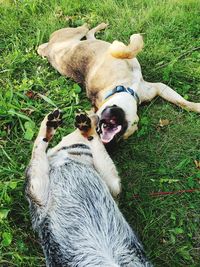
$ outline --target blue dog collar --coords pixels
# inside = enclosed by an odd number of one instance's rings
[[[105,97],[105,99],[106,99],[111,96],[117,93],[123,92],[131,94],[135,99],[138,105],[140,102],[140,100],[138,94],[131,88],[127,87],[127,88],[123,86],[119,85],[121,86],[116,86],[115,88],[110,91],[109,91]]]

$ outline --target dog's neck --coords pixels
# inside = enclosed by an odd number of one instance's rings
[[[140,105],[140,100],[137,92],[132,88],[123,86],[124,85],[120,85],[118,86],[117,86],[113,89],[109,91],[107,91],[104,97],[105,100],[110,97],[121,92],[127,93],[132,95],[133,99],[134,97],[138,105],[139,103]]]
[[[104,100],[103,104],[100,106],[96,114],[100,117],[102,112],[106,107],[116,105],[124,110],[127,122],[128,122],[128,130],[132,125],[137,124],[138,120],[139,120],[137,114],[137,102],[136,100],[131,94],[123,92],[120,92],[109,97],[108,99]]]

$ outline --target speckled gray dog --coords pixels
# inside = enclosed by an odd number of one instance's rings
[[[26,194],[29,201],[33,228],[38,232],[46,259],[46,266],[95,267],[115,267],[119,266],[128,267],[152,266],[145,258],[142,246],[119,210],[110,193],[117,195],[120,191],[120,180],[114,165],[107,153],[100,139],[91,126],[91,120],[86,116],[82,114],[76,117],[76,123],[79,128],[71,134],[63,138],[61,142],[55,147],[46,153],[48,144],[60,122],[60,112],[57,110],[45,117],[41,125],[39,133],[34,145],[31,162],[27,170],[27,175]]]

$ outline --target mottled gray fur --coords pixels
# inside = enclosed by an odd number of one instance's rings
[[[43,137],[46,130],[46,122],[45,119],[41,126],[39,134],[34,145],[31,162],[27,170],[27,174],[26,195],[29,202],[33,228],[38,232],[46,260],[46,265],[52,267],[96,267],[148,267],[152,266],[145,258],[142,246],[134,233],[126,221],[112,197],[107,185],[102,176],[96,170],[98,164],[103,164],[101,157],[95,162],[96,145],[98,146],[107,164],[107,170],[104,168],[103,172],[109,174],[109,170],[113,164],[106,152],[98,136],[94,137],[92,141],[83,138],[78,131],[66,137],[54,148],[47,153],[46,150],[48,145],[46,141]],[[112,169],[109,176],[114,175],[118,180],[116,169]],[[73,143],[79,137],[83,142]]]

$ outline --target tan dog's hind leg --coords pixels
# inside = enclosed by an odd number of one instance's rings
[[[52,48],[52,45],[56,45],[58,47],[58,51],[63,47],[63,48],[66,47],[66,43],[67,43],[71,40],[80,40],[86,35],[89,30],[87,25],[85,22],[85,24],[79,27],[75,28],[66,28],[60,29],[56,31],[51,34],[49,42],[47,43],[42,44],[38,47],[37,52],[40,56],[44,57],[48,56],[48,55]]]
[[[133,34],[130,38],[130,43],[127,47],[124,43],[118,41],[114,41],[111,45],[109,49],[109,51],[113,57],[123,59],[130,59],[136,57],[138,53],[142,50],[143,46],[143,39],[141,35],[139,34]]]
[[[194,111],[195,112],[200,113],[200,103],[196,103],[185,100],[185,99],[171,88],[168,86],[162,83],[153,83],[145,82],[145,87],[142,93],[142,94],[144,97],[145,98],[140,100],[145,101],[149,101],[155,97],[157,95],[158,95],[168,101],[184,109],[186,109],[190,111]]]
[[[95,37],[95,33],[106,28],[108,25],[109,24],[103,23],[100,24],[94,28],[91,29],[86,35],[86,39],[89,40],[93,40],[97,39]]]
[[[51,43],[63,42],[71,40],[80,40],[86,35],[89,30],[87,23],[86,23],[81,26],[74,28],[63,28],[56,31],[51,34],[50,39],[50,43],[53,44]]]

